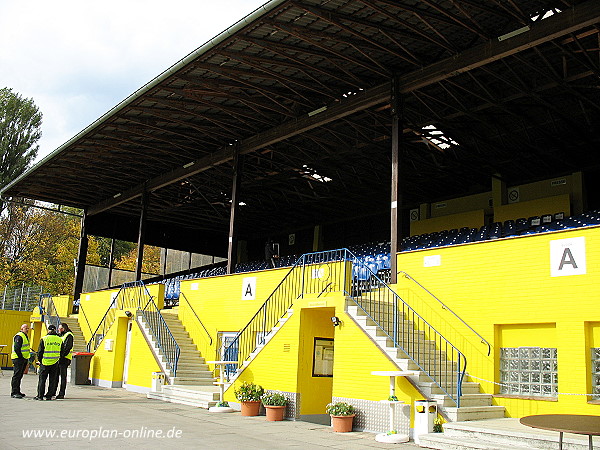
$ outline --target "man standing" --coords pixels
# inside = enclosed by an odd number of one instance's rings
[[[56,393],[58,382],[58,374],[59,368],[58,363],[62,345],[62,339],[58,336],[54,325],[48,325],[48,335],[41,338],[38,350],[38,358],[40,362],[40,366],[37,395],[33,400],[43,400],[45,396],[47,400],[52,400]],[[48,390],[44,396],[46,381],[49,378]]]
[[[59,371],[60,385],[57,397],[57,399],[64,399],[67,379],[67,370],[70,364],[71,364],[73,343],[74,338],[69,326],[65,323],[61,323],[58,328],[58,334],[62,340],[62,344],[59,362]]]
[[[11,397],[19,399],[25,397],[25,394],[21,393],[20,388],[21,381],[25,370],[29,362],[30,352],[30,344],[27,334],[29,330],[28,324],[24,324],[20,327],[20,331],[14,336],[11,356],[14,371],[11,382]]]

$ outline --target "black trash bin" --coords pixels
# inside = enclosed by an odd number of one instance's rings
[[[86,385],[90,384],[89,377],[89,372],[91,359],[94,354],[85,352],[74,352],[71,364],[71,379],[70,381],[72,385]]]

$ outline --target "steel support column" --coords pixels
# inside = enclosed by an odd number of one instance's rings
[[[392,122],[391,139],[391,157],[392,163],[391,170],[392,174],[391,179],[391,235],[390,239],[391,247],[391,283],[394,284],[397,280],[397,254],[400,247],[399,243],[402,237],[402,220],[401,216],[402,206],[402,198],[400,185],[402,138],[403,123],[402,125],[403,114],[402,95],[400,91],[399,81],[397,77],[392,78],[391,107]]]
[[[137,248],[137,252],[135,274],[135,280],[141,280],[143,259],[144,247],[146,224],[147,210],[149,195],[148,191],[144,191],[141,201],[141,209],[139,225]]]
[[[230,221],[228,243],[227,274],[233,273],[235,269],[235,265],[237,261],[237,243],[236,218],[239,207],[239,193],[241,186],[241,181],[243,161],[243,157],[240,153],[239,145],[237,145],[234,152],[233,163],[233,177],[231,201],[230,216]]]
[[[114,261],[115,241],[114,237],[111,240],[111,244],[109,258],[108,276],[107,279],[107,288],[111,286],[112,273],[113,269]]]
[[[86,227],[87,214],[84,210],[81,220],[81,227],[78,254],[75,267],[75,278],[73,292],[73,300],[77,301],[81,294],[83,287],[88,246],[88,237]]]

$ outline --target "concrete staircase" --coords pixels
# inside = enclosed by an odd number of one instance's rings
[[[76,316],[71,316],[67,317],[60,317],[61,323],[66,323],[69,327],[73,335],[74,340],[73,345],[73,352],[87,352],[87,342],[86,342],[82,331],[79,325],[78,320]]]
[[[147,394],[148,398],[157,399],[169,402],[207,408],[215,405],[219,399],[219,388],[214,385],[215,379],[211,371],[179,319],[176,310],[169,309],[160,312],[180,348],[180,355],[178,363],[176,376],[171,376],[170,371],[166,370],[169,380],[169,385],[163,386],[161,392],[151,392]],[[154,351],[162,361],[162,366],[166,367],[163,356],[155,343]],[[146,327],[145,332],[151,337],[151,331]]]
[[[444,424],[444,432],[428,434],[419,436],[420,446],[426,448],[445,450],[469,450],[473,449],[486,450],[512,450],[527,449],[531,450],[540,449],[556,450],[558,447],[559,433],[537,429],[533,429],[520,424],[518,419],[508,418],[492,419],[471,422],[460,422]],[[588,437],[584,436],[565,433],[563,441],[563,450],[588,450]]]
[[[449,396],[399,348],[394,346],[393,341],[387,337],[384,331],[359,307],[352,300],[347,301],[347,312],[364,331],[395,364],[401,371],[412,371],[413,375],[408,377],[411,382],[424,397],[437,402],[439,411],[451,422],[499,418],[504,418],[505,408],[502,406],[492,406],[492,395],[480,393],[480,383],[466,382],[462,383],[461,407],[457,408]],[[424,339],[424,333],[418,331],[410,335],[417,338],[417,342],[399,342],[406,348],[416,349],[420,354],[433,358],[445,357],[445,353],[435,352],[435,342]],[[430,374],[436,378],[454,381],[456,374],[455,366],[446,360],[438,362],[437,366],[447,368]],[[360,303],[371,316],[381,321],[387,320],[378,307],[368,301]],[[407,321],[402,326],[403,330],[412,329],[413,324]],[[454,382],[451,393],[456,393],[456,386]]]

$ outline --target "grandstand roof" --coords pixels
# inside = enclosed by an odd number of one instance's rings
[[[223,252],[228,230],[234,147],[245,154],[238,221],[240,236],[290,230],[329,218],[347,218],[389,211],[391,162],[390,79],[398,77],[404,105],[401,183],[404,207],[490,190],[490,176],[498,174],[511,185],[599,166],[600,63],[599,59],[600,1],[591,0],[272,0],[152,80],[5,188],[4,196],[19,196],[86,209],[90,217],[91,233],[135,240],[142,191],[150,190],[148,242],[172,238],[171,246],[182,232],[202,236],[196,247],[215,245]]]

